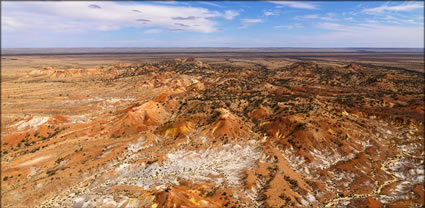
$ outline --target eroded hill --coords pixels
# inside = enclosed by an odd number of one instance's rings
[[[321,65],[304,62],[284,64],[273,67],[255,63],[236,64],[206,63],[192,59],[177,59],[153,64],[101,66],[95,69],[80,69],[64,70],[51,67],[25,73],[18,79],[2,83],[3,111],[2,137],[1,190],[3,207],[274,207],[353,207],[386,205],[390,207],[422,207],[424,200],[424,84],[423,74],[395,68],[385,68],[362,64],[336,65]]]

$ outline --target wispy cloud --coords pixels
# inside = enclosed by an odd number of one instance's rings
[[[371,19],[373,20],[366,20],[366,22],[372,24],[376,24],[380,22],[376,20]]]
[[[9,32],[17,30],[25,26],[25,25],[22,24],[18,22],[15,18],[7,16],[3,16],[1,21],[2,21],[1,25],[3,30],[6,32]]]
[[[304,36],[299,38],[298,41],[303,41],[307,44],[309,43],[317,45],[328,43],[328,47],[360,47],[364,46],[373,47],[414,47],[419,48],[423,47],[424,41],[423,39],[424,35],[423,26],[407,26],[403,25],[399,26],[395,26],[380,24],[362,24],[350,25],[324,22],[318,24],[317,27],[331,31],[328,33],[316,36]]]
[[[162,32],[162,30],[158,29],[151,29],[144,31],[144,33],[149,34],[153,34]]]
[[[235,17],[239,15],[240,13],[238,11],[230,10],[226,10],[223,16],[225,19],[229,20],[233,20],[234,18]]]
[[[296,23],[296,24],[283,25],[279,25],[272,27],[275,29],[284,29],[291,30],[295,28],[300,28],[304,27],[300,24]]]
[[[172,17],[173,20],[193,20],[197,18],[194,16],[188,16],[186,17]]]
[[[171,30],[176,29],[181,29],[182,20],[184,22],[185,30],[194,32],[207,33],[218,31],[216,18],[222,18],[231,19],[240,13],[226,11],[224,14],[217,11],[212,11],[205,8],[176,5],[155,5],[146,3],[132,4],[120,4],[113,2],[86,2],[2,2],[2,27],[7,29],[7,31],[15,31],[20,30],[21,32],[30,31],[42,33],[47,31],[52,32],[76,33],[81,32],[89,32],[94,30],[105,31],[131,27],[135,28],[148,27],[163,27]]]
[[[341,24],[325,22],[321,22],[323,23],[319,23],[316,25],[320,28],[329,30],[340,31],[352,32],[357,31],[363,31],[373,29],[373,27],[370,27],[371,25],[368,27],[364,25],[362,27],[358,26],[350,26]]]
[[[306,9],[313,10],[318,9],[317,5],[312,3],[297,1],[268,1],[271,3],[277,4],[281,6],[284,6],[292,8],[302,9]]]
[[[266,16],[278,16],[279,15],[279,11],[263,11],[263,14]]]
[[[242,24],[240,28],[245,28],[249,26],[250,25],[259,24],[257,23],[261,23],[264,21],[261,19],[244,19],[241,21],[241,25]]]
[[[385,22],[393,24],[402,25],[424,25],[424,22],[422,21],[418,21],[414,19],[397,19],[393,18],[395,19],[389,19],[386,21]]]
[[[175,23],[175,25],[182,27],[190,27],[190,25],[188,25],[180,23]]]
[[[218,4],[210,2],[199,1],[198,3],[202,4],[216,7],[221,8],[225,8],[225,6]]]
[[[310,15],[298,16],[294,18],[296,19],[318,19],[320,16],[316,14],[311,14]]]
[[[331,21],[335,20],[335,17],[338,16],[334,13],[328,13],[324,16],[321,16],[320,19],[323,20]]]
[[[334,21],[337,15],[334,13],[327,13],[326,15],[310,14],[311,15],[297,16],[293,18],[297,20],[304,19],[319,19],[329,21]]]
[[[146,19],[136,19],[136,21],[141,22],[150,22],[150,20]]]
[[[275,29],[286,29],[290,30],[294,28],[294,26],[290,25],[280,25],[272,27]]]
[[[96,9],[100,9],[102,8],[98,5],[94,4],[91,4],[87,6],[90,8]]]
[[[424,7],[424,3],[416,2],[408,2],[398,5],[391,6],[387,5],[379,6],[381,7],[369,8],[363,9],[362,12],[371,14],[378,13],[387,12],[385,11],[399,12],[404,11],[402,12],[409,11],[410,11],[418,9],[423,9]]]

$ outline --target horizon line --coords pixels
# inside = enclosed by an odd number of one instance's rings
[[[203,48],[218,49],[425,49],[425,47],[205,47],[199,46],[201,47],[34,47],[26,48],[22,47],[10,48],[1,48],[1,50],[6,49],[199,49]]]

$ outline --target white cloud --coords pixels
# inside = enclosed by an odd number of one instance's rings
[[[349,26],[341,24],[325,22],[321,23],[320,22],[317,26],[320,28],[329,30],[340,31],[344,31],[348,32],[353,31],[351,32],[358,31],[363,31],[372,29],[373,30],[375,28],[366,27],[364,24],[362,27],[358,26]]]
[[[233,20],[234,18],[235,17],[239,15],[239,12],[238,11],[230,10],[226,10],[223,16],[225,19],[229,20]]]
[[[380,22],[376,20],[366,20],[367,23],[376,24]]]
[[[268,1],[271,3],[277,4],[281,6],[284,6],[292,8],[302,9],[306,9],[313,10],[318,9],[316,5],[312,3],[303,2],[297,1]]]
[[[272,27],[275,29],[286,29],[291,30],[295,28],[302,28],[302,25],[298,24],[293,24],[289,25],[279,25]]]
[[[103,31],[107,31],[116,30],[120,29],[120,27],[116,25],[110,25],[104,24],[106,25],[100,25],[95,27],[96,30]]]
[[[376,17],[385,22],[393,24],[407,24],[418,25],[422,25],[424,24],[422,20],[421,22],[420,19],[413,17],[405,17],[398,15],[394,16],[390,15],[380,17],[378,16]]]
[[[402,24],[406,25],[404,24],[419,25],[423,25],[424,23],[425,22],[421,21],[418,22],[412,19],[403,19],[405,20],[398,19],[400,20],[395,20],[391,22],[397,24]]]
[[[261,23],[264,21],[261,19],[243,19],[241,22],[242,26],[239,28],[244,28],[249,26],[250,25],[259,24],[257,23]]]
[[[320,19],[324,20],[331,21],[335,20],[335,17],[338,16],[334,13],[327,13],[327,15],[325,16],[321,16]]]
[[[394,19],[396,18],[390,15],[388,15],[382,18],[388,20]]]
[[[363,9],[362,12],[372,14],[376,13],[380,13],[388,11],[396,12],[405,11],[411,11],[417,9],[423,9],[424,7],[424,3],[416,2],[408,2],[403,4],[392,6],[384,5],[379,7]]]
[[[294,26],[290,25],[285,25],[287,26],[283,25],[277,25],[279,26],[274,26],[275,29],[282,29],[286,28],[286,29],[290,30],[294,28]]]
[[[278,16],[279,14],[279,12],[277,11],[265,11],[263,12],[265,16]]]
[[[116,30],[128,27],[136,28],[151,27],[161,27],[173,30],[181,30],[205,33],[217,31],[215,18],[221,17],[230,19],[239,14],[228,10],[224,14],[217,11],[213,11],[203,8],[183,6],[161,5],[155,5],[144,3],[140,4],[120,4],[113,2],[79,2],[2,2],[2,24],[5,33],[12,31],[26,33],[30,31],[42,33],[51,33],[55,32],[62,33],[77,33],[82,32]]]
[[[297,20],[304,19],[319,19],[328,21],[332,21],[336,20],[335,17],[338,16],[334,13],[328,13],[324,16],[322,16],[315,14],[306,15],[302,16],[297,16],[293,18]]]
[[[3,16],[2,19],[1,25],[3,30],[7,31],[7,32],[16,30],[23,26],[24,25],[20,23],[15,20],[14,18],[6,16]]]
[[[159,33],[163,31],[159,29],[150,29],[145,31],[144,32],[144,33],[149,34]]]
[[[301,18],[308,19],[316,19],[320,17],[320,16],[316,14],[313,14],[309,15],[301,16]]]
[[[273,12],[269,11],[265,11],[264,14],[266,16],[270,16],[275,15]]]
[[[322,46],[328,44],[328,47],[407,47],[422,48],[424,43],[423,36],[424,38],[424,33],[423,26],[397,26],[378,24],[366,24],[348,25],[324,22],[317,24],[319,28],[325,29],[331,31],[328,33],[316,36],[304,36],[297,39],[305,44],[309,44],[313,47],[316,45]]]
[[[199,3],[207,5],[216,7],[221,8],[225,8],[225,6],[210,2],[199,1],[198,3]]]
[[[353,18],[351,17],[346,17],[348,18],[344,18],[344,20],[351,21],[353,21]]]

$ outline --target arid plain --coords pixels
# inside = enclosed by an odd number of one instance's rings
[[[163,49],[128,49],[38,49],[2,50],[1,73],[1,207],[382,207],[424,207],[424,49]]]

